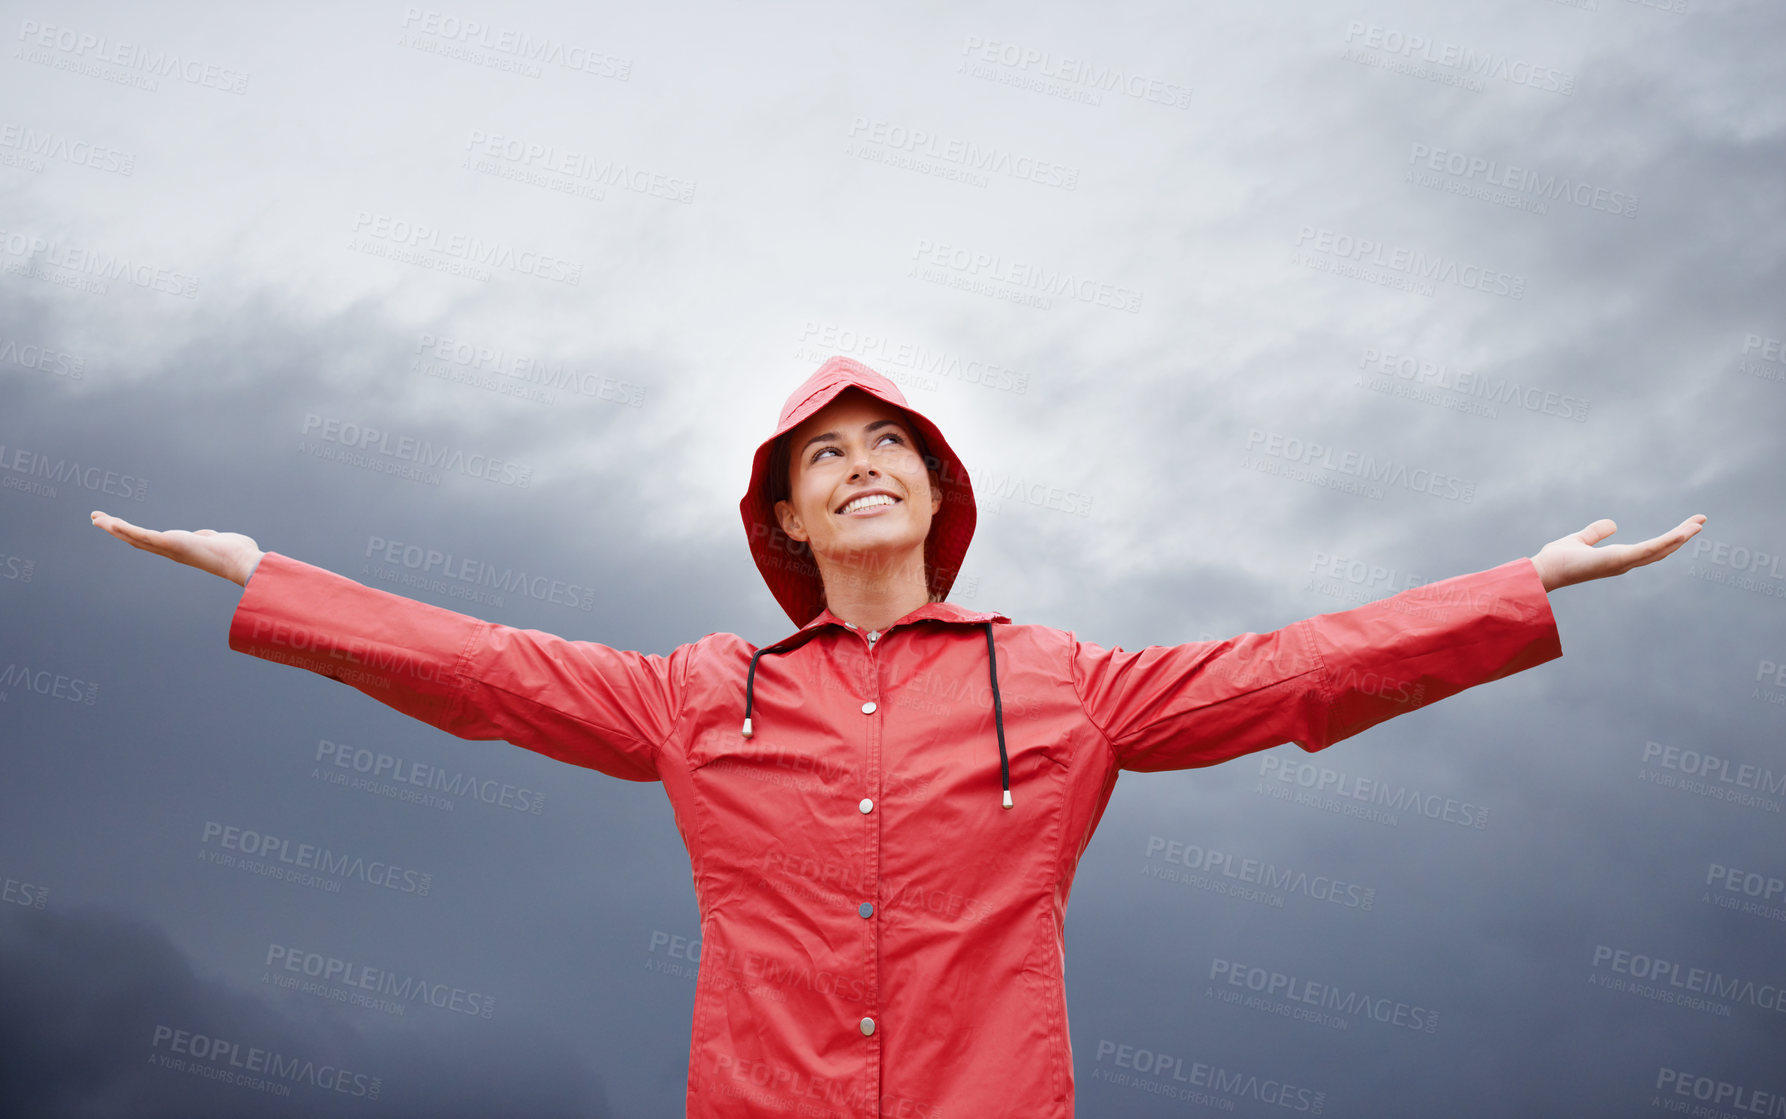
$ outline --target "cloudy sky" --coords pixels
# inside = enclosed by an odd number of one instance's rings
[[[1786,1085],[1786,519],[1779,493],[1786,400],[1786,94],[1777,77],[1786,16],[1775,2],[1681,0],[1256,6],[571,4],[145,6],[5,2],[0,28],[0,949],[0,1111],[47,1115],[681,1115],[699,943],[689,864],[661,787],[624,783],[504,744],[453,739],[330,682],[225,647],[237,587],[127,548],[88,526],[95,507],[153,527],[219,528],[368,583],[505,623],[656,653],[722,630],[764,645],[791,629],[751,565],[736,512],[750,457],[789,391],[834,352],[890,375],[960,450],[980,495],[980,526],[955,599],[1129,649],[1262,631],[1522,556],[1603,516],[1631,543],[1706,513],[1702,535],[1662,563],[1553,594],[1564,657],[1387,723],[1314,758],[1289,745],[1203,771],[1125,775],[1080,868],[1068,921],[1067,987],[1081,1116],[1278,1113],[1244,1093],[1206,1107],[1164,1094],[1194,1061],[1306,1088],[1328,1116],[1644,1115],[1700,1103],[1760,1114]],[[223,827],[324,844],[428,876],[427,895],[354,880],[295,885],[208,861]],[[337,760],[379,756],[517,790],[525,810],[460,795],[445,809],[342,786]],[[1432,1030],[1355,1015],[1310,1022],[1228,978],[1272,973],[1403,1004]],[[217,1083],[193,1037],[346,1069],[342,1088]],[[365,1006],[303,968],[329,959],[455,990],[454,1005]],[[404,565],[430,549],[563,586],[490,597]],[[1339,905],[1310,889],[1234,894],[1217,856],[1356,886]],[[405,470],[404,439],[502,463],[495,477]],[[1456,813],[1342,811],[1362,781]]]

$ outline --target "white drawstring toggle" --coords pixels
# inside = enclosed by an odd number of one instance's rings
[[[742,731],[742,736],[748,738],[752,738],[752,722],[750,718],[746,717],[743,722]]]
[[[1003,807],[1009,809],[1013,807],[1013,804],[1010,791],[1007,788],[1003,793]]]

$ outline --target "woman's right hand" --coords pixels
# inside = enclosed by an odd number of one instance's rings
[[[158,531],[140,527],[97,510],[90,514],[94,525],[133,546],[228,579],[244,587],[263,553],[252,538],[238,533],[220,533],[211,529]]]

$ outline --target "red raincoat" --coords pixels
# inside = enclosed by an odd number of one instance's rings
[[[691,1036],[687,1107],[689,1117],[823,1115],[924,1119],[1061,1118],[1073,1115],[1074,1076],[1064,992],[1064,918],[1076,866],[1099,822],[1119,772],[1199,768],[1290,741],[1313,752],[1408,710],[1561,656],[1559,635],[1537,570],[1527,557],[1263,634],[1128,651],[1080,641],[1073,633],[939,602],[922,606],[878,634],[862,633],[823,610],[788,638],[760,650],[734,634],[711,634],[659,657],[497,624],[388,593],[270,551],[249,580],[228,631],[231,649],[320,672],[462,739],[498,739],[621,779],[662,782],[690,857],[703,938]],[[1001,807],[1005,777],[1014,804]]]

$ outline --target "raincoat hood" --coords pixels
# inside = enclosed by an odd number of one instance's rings
[[[976,525],[976,506],[967,473],[936,425],[910,406],[895,383],[859,362],[844,356],[832,356],[785,400],[775,431],[759,445],[754,456],[749,484],[740,508],[752,555],[770,590],[796,626],[804,626],[824,608],[824,586],[816,563],[807,545],[785,535],[775,514],[771,472],[776,441],[835,399],[845,389],[854,386],[905,412],[925,442],[927,464],[940,475],[943,501],[932,522],[925,548],[931,595],[938,599],[945,598],[960,568]]]

